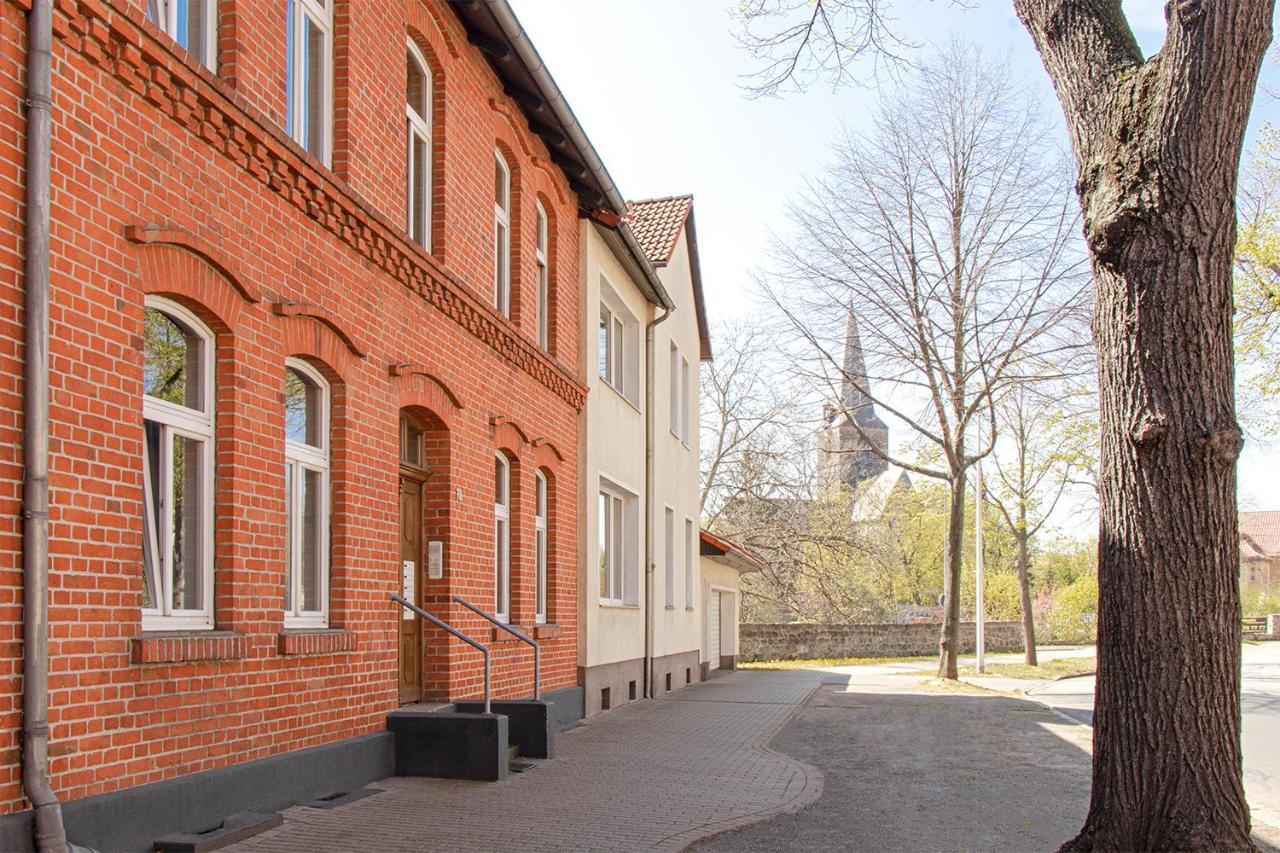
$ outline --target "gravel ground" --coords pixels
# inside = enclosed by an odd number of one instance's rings
[[[802,811],[704,841],[691,849],[735,851],[841,850],[860,851],[1055,850],[1078,831],[1087,811],[1090,769],[1090,728],[1066,721],[1034,702],[974,688],[938,686],[891,673],[889,667],[860,667],[849,676],[851,684],[825,684],[770,744],[774,749],[820,769],[825,785],[820,799]]]

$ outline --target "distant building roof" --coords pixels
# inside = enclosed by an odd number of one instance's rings
[[[693,196],[688,194],[628,202],[627,220],[638,241],[654,265],[658,266],[665,265],[670,259],[692,208]]]
[[[628,211],[625,222],[654,267],[665,267],[670,260],[682,233],[687,233],[687,239],[697,321],[700,339],[700,361],[711,361],[712,353],[704,299],[693,209],[693,195],[686,194],[628,202]]]
[[[700,529],[700,555],[717,559],[742,572],[758,571],[765,566],[764,560],[753,552],[743,546],[717,536],[704,529]]]
[[[1280,510],[1241,512],[1239,516],[1239,523],[1242,557],[1246,559],[1268,559],[1280,557]]]

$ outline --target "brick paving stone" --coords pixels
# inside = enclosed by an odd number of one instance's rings
[[[395,777],[373,784],[385,792],[329,811],[294,807],[285,812],[285,825],[225,849],[232,853],[346,853],[350,851],[533,851],[680,850],[700,838],[803,808],[820,796],[823,781],[814,767],[769,749],[768,741],[827,676],[814,671],[738,672],[680,690],[666,698],[634,703],[596,717],[558,737],[556,758],[499,783]]]

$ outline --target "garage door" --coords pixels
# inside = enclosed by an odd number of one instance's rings
[[[712,592],[708,604],[708,619],[709,665],[710,669],[716,669],[720,667],[721,645],[721,602],[722,594],[718,592]]]

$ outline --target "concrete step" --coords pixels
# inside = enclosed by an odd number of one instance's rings
[[[470,713],[444,710],[428,711],[399,709],[387,715],[387,729],[395,735],[395,763],[397,775],[496,781],[507,778],[510,762],[509,755],[508,716],[498,713]]]

